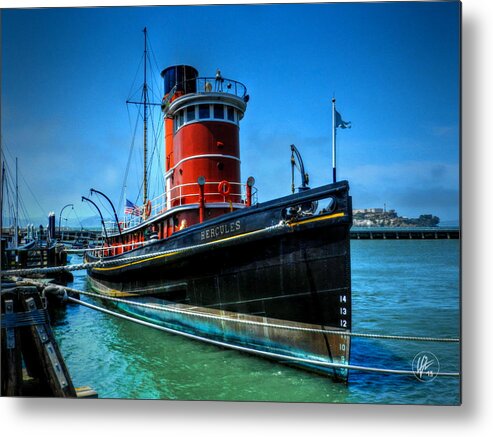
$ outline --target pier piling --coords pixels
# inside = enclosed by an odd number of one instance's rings
[[[22,380],[22,361],[20,341],[20,332],[19,328],[11,327],[4,327],[4,323],[2,323],[3,332],[1,338],[1,372],[2,376],[1,389],[2,396],[19,396]],[[1,307],[2,311],[2,319],[7,320],[18,311],[18,302],[16,293],[11,290],[2,291]]]
[[[49,397],[78,397],[71,378],[55,339],[50,325],[47,311],[37,288],[32,286],[20,286],[2,291],[1,299],[2,315],[2,364],[2,396],[22,396],[28,394]],[[27,378],[23,378],[22,361],[24,361],[27,376],[31,378],[31,386],[34,379],[37,388],[34,393],[23,384]]]

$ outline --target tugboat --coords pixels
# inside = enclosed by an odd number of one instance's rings
[[[194,66],[174,65],[161,72],[165,94],[161,105],[165,127],[165,192],[156,199],[147,199],[147,182],[144,170],[143,205],[127,204],[125,220],[107,238],[102,247],[86,253],[86,262],[104,261],[101,266],[93,265],[88,271],[90,285],[99,294],[116,298],[113,304],[122,311],[197,338],[265,355],[313,371],[329,375],[338,381],[347,381],[350,346],[351,312],[350,249],[349,231],[352,223],[352,207],[347,180],[311,189],[306,185],[305,174],[299,192],[258,204],[254,177],[242,180],[240,169],[239,125],[245,114],[249,97],[245,86],[237,81],[223,78],[218,70],[216,77],[200,77]],[[147,100],[144,93],[144,133]],[[153,305],[131,305],[133,301]]]

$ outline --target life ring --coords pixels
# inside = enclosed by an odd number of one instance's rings
[[[231,187],[229,182],[225,180],[224,180],[220,182],[218,186],[218,192],[223,195],[226,196],[230,194]]]
[[[152,204],[150,200],[149,200],[145,203],[144,214],[144,220],[151,216],[152,209]]]

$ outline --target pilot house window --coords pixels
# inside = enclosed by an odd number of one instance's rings
[[[207,104],[200,104],[199,107],[199,118],[201,119],[210,118],[210,106]]]
[[[214,109],[214,118],[217,119],[224,119],[224,106],[221,104],[215,104],[213,105]]]
[[[213,120],[224,121],[235,124],[239,124],[240,114],[234,107],[228,105],[216,103],[205,104],[190,105],[176,112],[174,120],[174,131],[177,132],[182,126],[202,120],[215,121]]]
[[[189,122],[195,120],[195,106],[188,106],[186,110],[186,121]]]

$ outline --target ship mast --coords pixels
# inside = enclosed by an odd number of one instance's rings
[[[0,237],[2,236],[3,230],[3,210],[4,212],[3,203],[3,194],[4,190],[5,174],[5,164],[3,161],[3,154],[4,153],[0,154],[0,160],[2,169],[1,178],[0,202]]]
[[[148,127],[147,128],[148,108],[150,106],[160,106],[160,103],[149,102],[147,78],[147,51],[148,53],[147,44],[147,27],[143,29],[144,35],[144,81],[142,91],[142,101],[135,101],[127,100],[126,103],[141,105],[143,105],[143,204],[145,205],[148,199],[148,186],[147,163],[147,147],[148,137],[147,133]]]
[[[15,165],[16,169],[15,174],[15,179],[16,199],[15,197],[16,203],[15,220],[14,233],[15,231],[14,240],[14,248],[17,249],[18,247],[19,222],[19,206],[18,185],[18,159],[16,156],[15,161]]]
[[[143,173],[144,177],[143,182],[143,203],[146,204],[147,200],[147,29],[145,26],[144,31],[144,73],[143,96],[143,104],[144,108],[143,117],[143,133],[144,137],[143,142],[143,167],[144,172]]]

